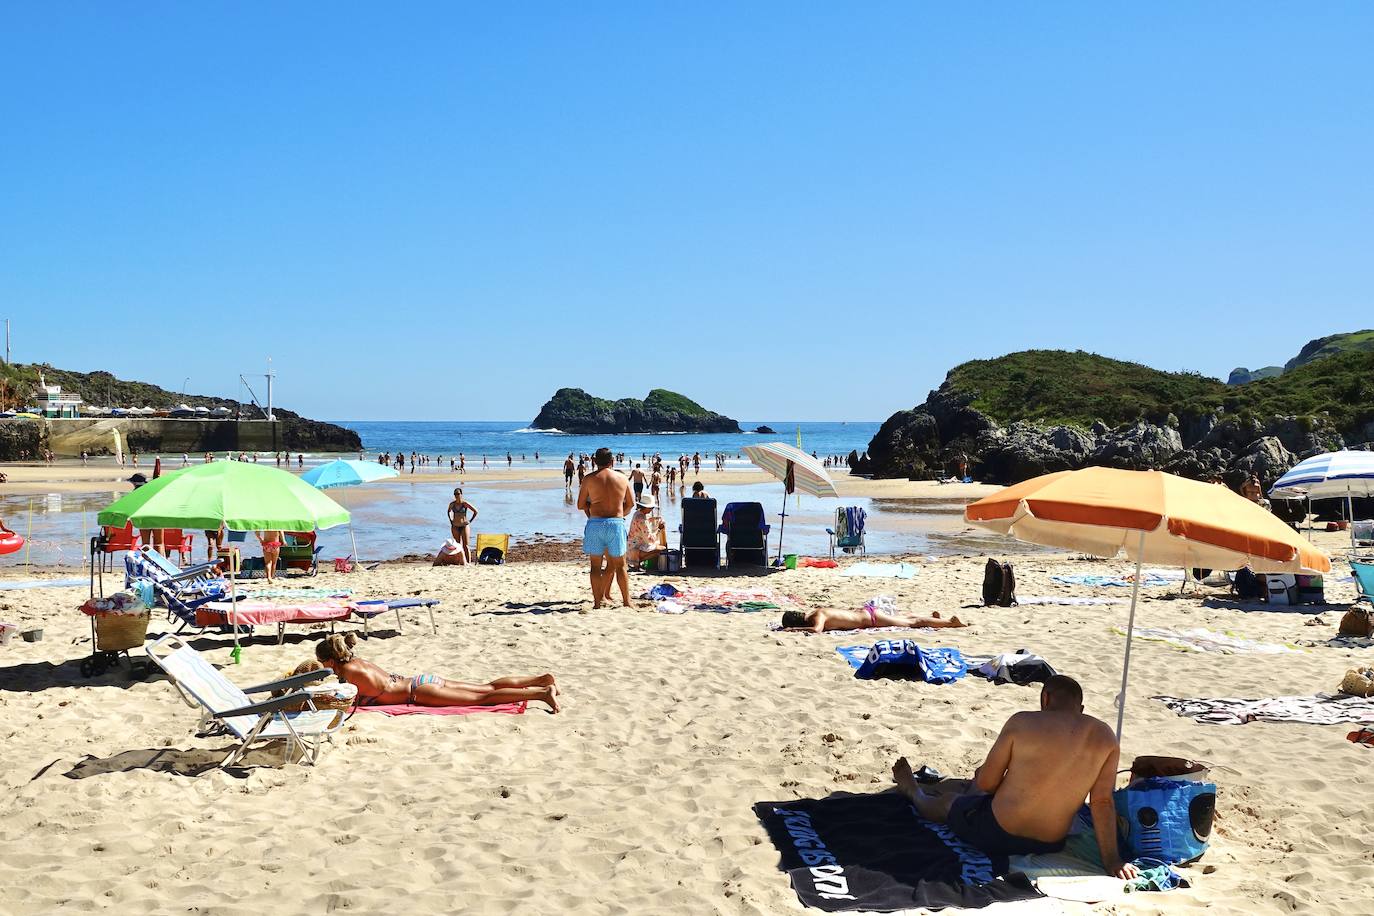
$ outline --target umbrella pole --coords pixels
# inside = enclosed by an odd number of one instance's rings
[[[1353,508],[1353,502],[1350,488],[1348,484],[1347,491],[1347,517],[1348,527],[1350,534],[1351,550],[1354,551],[1356,547],[1354,527]]]
[[[785,527],[787,493],[785,488],[782,512],[780,518],[779,543],[778,552],[775,565],[782,565],[782,556],[783,538]]]
[[[1135,616],[1139,593],[1146,533],[1141,530],[1135,573],[1133,584],[1131,604],[1128,621],[1127,640],[1123,662],[1121,690],[1118,699],[1118,713],[1116,731],[1116,737],[1119,745],[1122,736],[1131,651]]]

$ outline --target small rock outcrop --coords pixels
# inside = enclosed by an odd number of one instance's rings
[[[575,434],[681,432],[740,433],[738,421],[707,410],[684,396],[661,389],[654,389],[644,400],[626,399],[611,401],[593,396],[581,389],[563,387],[544,405],[530,426],[536,429],[552,429]]]
[[[777,431],[766,425],[758,426],[754,431],[756,434],[769,435],[777,435]]]

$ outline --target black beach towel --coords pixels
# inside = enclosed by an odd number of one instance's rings
[[[1002,878],[1009,866],[1005,857],[989,857],[959,840],[946,828],[921,819],[906,799],[894,793],[870,795],[836,795],[827,798],[756,804],[753,808],[781,855],[781,865],[803,905],[830,912],[857,910],[889,912],[916,907],[935,909],[954,906],[976,909],[992,903],[1032,899],[1040,896],[1023,877]]]

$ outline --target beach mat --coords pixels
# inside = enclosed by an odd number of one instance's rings
[[[994,903],[1031,900],[1040,896],[1026,878],[1003,878],[1009,866],[1006,857],[990,857],[960,841],[945,827],[921,819],[906,799],[892,792],[870,795],[835,795],[828,798],[756,803],[753,809],[781,856],[780,864],[803,905],[828,912],[863,911],[890,912],[914,908],[940,909],[946,907],[980,908]]]
[[[1228,698],[1181,698],[1159,695],[1151,697],[1163,703],[1180,716],[1193,718],[1200,723],[1223,725],[1238,725],[1252,722],[1291,723],[1321,725],[1374,723],[1374,698],[1343,695],[1318,694],[1311,696],[1288,696],[1254,699]]]
[[[840,575],[844,577],[911,579],[915,577],[918,568],[913,564],[904,562],[894,563],[860,562],[847,567]]]
[[[493,713],[515,715],[522,714],[526,711],[527,703],[523,702],[484,706],[466,706],[430,707],[408,704],[357,706],[356,710],[362,712],[377,712],[392,717],[411,715],[453,716],[480,713]]]

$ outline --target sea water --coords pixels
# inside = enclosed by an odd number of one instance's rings
[[[483,454],[492,468],[504,468],[508,452],[514,469],[559,468],[567,453],[583,454],[604,446],[637,459],[659,453],[670,463],[680,454],[700,454],[707,469],[716,453],[725,454],[728,469],[749,467],[741,452],[750,443],[780,441],[795,445],[800,428],[803,450],[823,456],[863,452],[879,425],[873,422],[830,423],[750,422],[746,427],[771,426],[778,434],[653,434],[585,436],[529,430],[517,422],[334,421],[360,432],[367,459],[382,451],[443,455],[443,472],[460,451],[466,458],[465,498],[479,508],[475,532],[509,533],[516,542],[541,535],[558,539],[580,539],[584,518],[559,479],[483,480],[480,470]],[[837,506],[857,505],[869,512],[868,549],[874,553],[950,554],[979,550],[974,538],[937,533],[963,511],[960,501],[848,498],[842,500],[800,496],[789,498],[786,518],[782,519],[782,484],[765,479],[757,483],[710,486],[722,508],[727,501],[756,501],[764,505],[771,526],[770,553],[776,553],[781,528],[784,552],[825,556]],[[454,483],[432,479],[441,468],[433,465],[384,484],[330,491],[330,495],[350,509],[360,556],[369,560],[433,553],[448,535],[446,509]],[[23,535],[32,530],[30,550],[0,558],[0,570],[24,564],[77,566],[85,562],[87,538],[96,532],[95,515],[124,491],[93,484],[90,492],[0,497],[0,519]],[[352,553],[349,527],[341,526],[320,533],[324,561]],[[660,496],[671,547],[676,546],[682,494],[670,494],[665,487]],[[322,453],[305,453],[307,467],[341,456]],[[180,466],[180,454],[163,456],[164,466]],[[197,559],[203,557],[204,540],[196,533]],[[154,456],[148,455],[139,470],[150,472]]]

